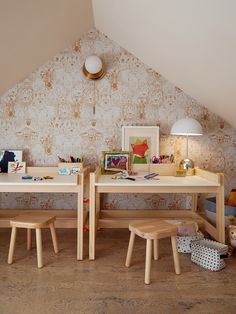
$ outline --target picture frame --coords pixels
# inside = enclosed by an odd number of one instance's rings
[[[17,150],[11,149],[5,150],[7,149],[0,149],[0,172],[7,173],[8,171],[8,162],[22,162],[22,157],[23,153],[22,150]]]
[[[127,150],[131,152],[132,158],[131,162],[132,166],[132,170],[136,171],[137,170],[147,170],[153,156],[159,156],[159,126],[122,126],[122,150]]]
[[[116,151],[102,151],[102,160],[101,173],[104,174],[112,174],[123,171],[130,171],[130,169],[131,155],[129,151],[118,150]]]
[[[17,161],[15,162],[10,161],[9,163],[8,161],[8,173],[11,174],[25,174],[26,170],[26,162],[21,162]]]

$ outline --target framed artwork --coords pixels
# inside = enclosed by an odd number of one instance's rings
[[[125,171],[129,171],[130,169],[130,152],[128,151],[103,151],[102,154],[102,166],[101,171],[102,169],[102,174],[113,174],[117,172]]]
[[[153,156],[159,156],[159,126],[122,126],[122,149],[130,151],[132,154],[132,165],[146,165],[150,164],[150,161]]]
[[[19,161],[14,162],[10,161],[9,163],[8,161],[8,173],[15,174],[17,173],[24,174],[26,169],[26,163],[24,162],[17,162]]]
[[[22,160],[22,150],[0,150],[0,172],[8,173],[8,162],[21,162]]]

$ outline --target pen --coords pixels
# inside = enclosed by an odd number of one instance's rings
[[[135,178],[132,178],[129,177],[125,178],[125,179],[133,181],[135,181]]]

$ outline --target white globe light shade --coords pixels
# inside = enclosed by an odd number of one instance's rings
[[[171,134],[173,135],[177,135],[194,136],[203,135],[203,132],[201,124],[196,120],[191,118],[186,118],[178,120],[174,123],[171,129]]]
[[[85,61],[85,67],[88,72],[92,74],[95,74],[100,72],[102,68],[102,63],[101,59],[98,56],[94,55],[90,55],[92,56],[88,56]]]

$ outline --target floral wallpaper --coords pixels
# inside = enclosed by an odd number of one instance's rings
[[[158,73],[144,65],[141,61],[101,33],[94,29],[76,42],[70,47],[57,55],[33,73],[26,79],[5,93],[0,100],[0,148],[7,149],[24,149],[24,158],[28,166],[57,166],[57,156],[68,157],[72,155],[78,156],[82,155],[86,165],[91,165],[92,170],[99,162],[102,150],[121,149],[121,126],[126,125],[159,125],[161,134],[160,143],[160,153],[174,153],[177,161],[184,157],[186,146],[185,138],[169,136],[171,125],[177,120],[186,116],[196,118],[204,128],[204,136],[191,138],[189,142],[190,157],[194,160],[196,165],[213,171],[225,173],[226,194],[236,185],[236,131],[218,116],[211,112],[164,78]],[[0,193],[0,208],[63,208],[67,209],[75,208],[76,200],[75,195],[27,194],[16,194]],[[177,208],[186,206],[186,200],[183,196],[173,195],[115,195],[103,197],[103,207],[108,208]],[[90,81],[85,78],[81,69],[86,57],[95,53],[103,59],[107,69],[107,74],[101,81]]]

